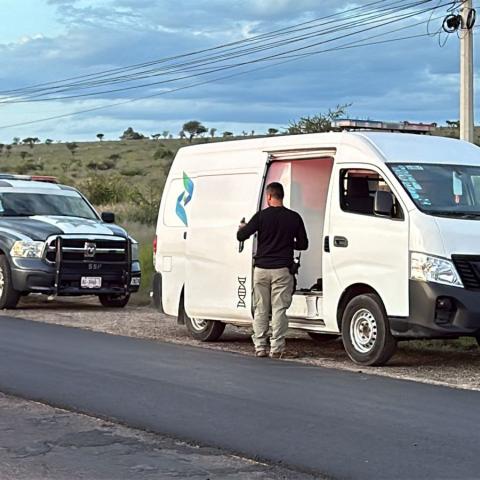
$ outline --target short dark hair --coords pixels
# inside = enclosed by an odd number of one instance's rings
[[[277,182],[273,182],[268,185],[267,186],[266,190],[267,194],[269,194],[273,197],[279,200],[283,200],[284,196],[284,190],[282,184],[281,184]]]

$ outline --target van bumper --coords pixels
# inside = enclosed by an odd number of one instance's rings
[[[391,332],[396,338],[457,338],[461,336],[480,336],[480,291],[467,290],[463,288],[425,282],[410,280],[409,285],[409,308],[410,315],[406,317],[389,317]]]

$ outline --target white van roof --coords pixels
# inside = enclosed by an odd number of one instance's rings
[[[361,131],[363,132],[334,132],[299,135],[282,135],[262,138],[208,143],[186,147],[179,150],[173,169],[181,170],[185,168],[207,170],[219,168],[221,164],[224,168],[226,156],[221,153],[229,153],[233,161],[238,162],[238,155],[242,155],[242,167],[246,168],[259,166],[265,164],[266,158],[263,154],[259,156],[260,152],[280,152],[302,150],[340,149],[344,147],[351,147],[374,156],[377,162],[398,163],[425,163],[471,165],[480,166],[480,148],[470,143],[450,138],[435,136],[400,133]],[[221,162],[217,165],[216,158],[221,157]],[[193,158],[198,157],[198,164]]]

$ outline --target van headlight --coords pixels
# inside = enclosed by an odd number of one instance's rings
[[[139,244],[136,242],[131,241],[131,260],[134,261],[139,261]]]
[[[459,287],[463,287],[463,284],[452,261],[442,258],[415,252],[411,253],[410,263],[411,279]]]
[[[11,249],[10,254],[12,257],[31,258],[41,258],[43,255],[45,246],[45,242],[37,241],[16,241]]]

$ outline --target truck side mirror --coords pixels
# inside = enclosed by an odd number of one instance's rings
[[[101,217],[101,218],[104,223],[115,223],[115,214],[111,212],[102,212]]]
[[[374,213],[378,216],[392,218],[392,214],[394,205],[394,198],[392,193],[384,191],[376,191],[374,201]]]

